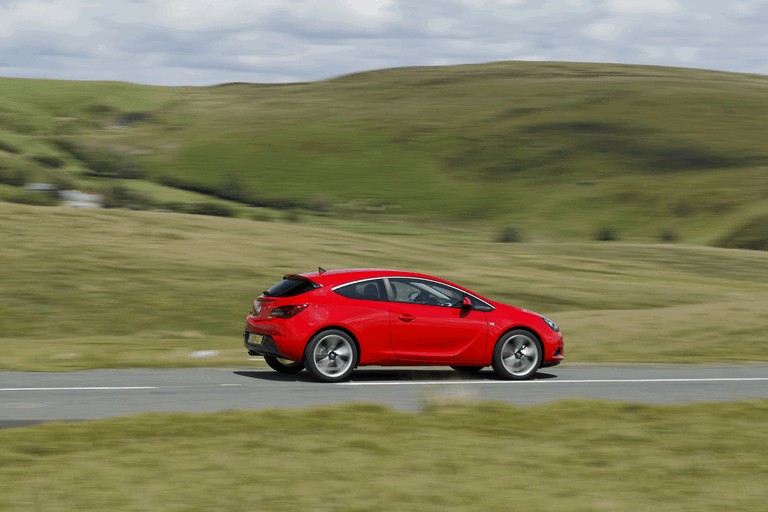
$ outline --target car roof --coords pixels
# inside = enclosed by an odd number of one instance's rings
[[[299,274],[301,276],[322,284],[332,286],[355,281],[374,278],[399,276],[397,277],[412,277],[428,279],[453,285],[454,286],[459,286],[454,283],[431,275],[415,272],[391,269],[361,268],[353,268],[349,269],[340,269],[317,271]]]

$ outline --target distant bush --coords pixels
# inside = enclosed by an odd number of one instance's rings
[[[297,223],[301,221],[301,215],[299,211],[295,209],[291,209],[291,210],[286,211],[284,217],[285,222],[293,223]]]
[[[92,104],[85,107],[85,111],[91,114],[98,115],[105,115],[114,112],[114,108],[108,105],[102,104]]]
[[[310,201],[308,206],[311,211],[317,213],[321,214],[325,214],[329,212],[332,208],[332,201],[325,195],[320,194],[314,196]]]
[[[24,190],[20,190],[20,191],[5,198],[6,201],[15,203],[39,206],[55,206],[59,204],[58,198],[50,194],[35,192]]]
[[[18,154],[20,151],[16,146],[8,142],[1,140],[0,141],[0,151],[4,151],[10,153]]]
[[[188,213],[223,217],[236,217],[236,211],[230,206],[218,203],[199,203],[197,204],[193,204],[189,206]]]
[[[57,139],[52,142],[58,147],[80,161],[87,169],[86,174],[99,177],[131,179],[138,179],[144,176],[143,170],[125,155],[110,149],[102,147],[80,144],[67,139]]]
[[[140,210],[149,209],[155,207],[154,202],[143,192],[131,190],[120,185],[116,185],[108,189],[104,194],[104,208],[123,208]]]
[[[513,226],[505,226],[500,232],[498,236],[497,241],[501,243],[518,243],[523,241],[523,236],[519,229]]]
[[[279,209],[285,210],[297,208],[305,205],[294,199],[264,198],[256,197],[254,193],[247,187],[247,185],[232,177],[222,184],[214,184],[212,185],[192,182],[176,176],[167,175],[156,179],[159,183],[171,187],[195,192],[223,199],[242,203],[250,206]]]
[[[0,167],[0,183],[21,187],[31,180],[32,174],[31,172],[25,169],[11,169]]]
[[[733,232],[719,240],[716,245],[721,247],[757,250],[768,250],[768,215],[763,215],[751,219],[735,229]]]
[[[61,158],[53,155],[36,155],[29,158],[48,167],[59,168],[63,166],[64,162]]]
[[[678,232],[672,229],[667,228],[667,229],[662,229],[658,236],[659,240],[663,242],[668,243],[676,242],[680,240],[680,236]]]
[[[78,183],[70,176],[63,173],[53,173],[45,180],[55,185],[60,190],[70,190],[78,188]]]
[[[153,120],[153,115],[149,113],[143,112],[129,112],[121,114],[114,119],[114,125],[119,126],[127,126],[139,122],[147,122]]]
[[[259,210],[253,213],[251,217],[253,220],[265,222],[272,222],[274,219],[273,215],[269,211],[265,210]]]
[[[619,239],[617,234],[615,230],[611,228],[604,227],[597,230],[594,235],[594,239],[598,241],[615,241]]]
[[[171,201],[169,202],[164,202],[157,205],[156,206],[157,209],[171,211],[173,212],[186,213],[189,211],[189,204],[175,201]]]

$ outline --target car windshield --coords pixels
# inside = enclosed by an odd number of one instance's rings
[[[264,292],[264,295],[272,297],[289,297],[299,295],[308,292],[320,286],[305,278],[297,276],[288,276],[281,281],[277,283]]]

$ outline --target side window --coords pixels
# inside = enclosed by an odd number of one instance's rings
[[[380,301],[387,301],[387,296],[383,280],[379,279],[374,279],[345,285],[335,289],[334,292],[351,299]]]
[[[446,307],[460,307],[465,295],[459,290],[431,281],[418,279],[398,278],[391,278],[390,280],[393,290],[395,302],[404,302],[416,304],[421,304],[434,305]]]

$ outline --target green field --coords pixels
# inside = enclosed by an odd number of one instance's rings
[[[283,511],[435,511],[439,510],[618,511],[764,511],[768,492],[766,401],[675,406],[647,406],[588,401],[568,401],[534,407],[518,407],[493,403],[446,405],[425,404],[425,412],[411,415],[365,404],[291,411],[227,412],[214,415],[150,414],[92,422],[45,425],[0,431],[0,494],[5,512],[93,510],[140,511],[278,510]]]
[[[680,245],[607,243],[541,243],[507,244],[444,240],[439,238],[356,233],[285,222],[266,222],[169,213],[110,210],[91,211],[0,203],[0,312],[0,368],[22,370],[66,370],[103,367],[158,367],[249,364],[239,336],[252,300],[284,274],[324,268],[370,267],[401,268],[434,274],[462,283],[486,296],[539,311],[558,320],[565,334],[567,362],[725,362],[768,361],[765,333],[768,328],[768,252]],[[195,359],[190,353],[216,349],[217,356]]]
[[[623,240],[649,242],[664,240],[754,248],[768,248],[768,152],[765,145],[768,110],[768,77],[686,69],[596,64],[506,62],[480,65],[382,70],[311,83],[275,85],[231,84],[212,87],[169,88],[117,83],[0,79],[0,181],[44,180],[112,193],[121,186],[119,204],[143,208],[184,209],[186,204],[228,198],[240,215],[252,215],[246,207],[267,207],[278,218],[288,208],[323,214],[330,222],[352,220],[344,225],[356,229],[360,218],[425,223],[432,229],[458,228],[480,240],[492,241],[503,226],[515,226],[525,239],[537,241],[588,241],[604,233]],[[30,201],[16,190],[0,190],[0,199]],[[207,196],[179,195],[179,188],[194,190]]]

